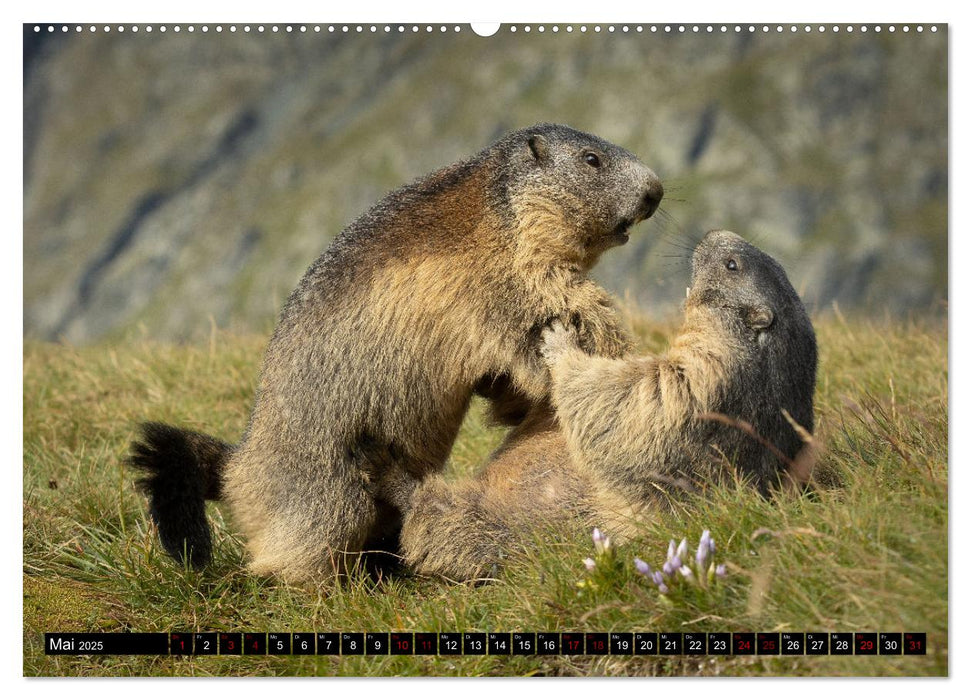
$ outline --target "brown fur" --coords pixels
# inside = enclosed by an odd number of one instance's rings
[[[313,264],[289,299],[267,350],[254,409],[245,436],[229,457],[223,476],[223,492],[246,539],[254,573],[279,575],[291,581],[311,580],[343,570],[363,549],[391,547],[416,484],[443,467],[474,390],[495,398],[497,415],[509,422],[520,421],[530,406],[548,400],[548,373],[536,351],[541,328],[554,317],[576,321],[581,345],[595,353],[617,357],[630,348],[608,295],[585,276],[603,251],[626,240],[626,227],[652,214],[662,193],[657,177],[631,154],[596,137],[557,125],[542,125],[511,134],[468,161],[451,166],[392,193],[344,231],[326,253]],[[599,168],[584,161],[588,152],[599,154]]]
[[[784,271],[774,260],[731,232],[710,232],[694,253],[693,286],[687,300],[682,328],[665,355],[624,359],[590,356],[579,347],[574,330],[560,326],[544,333],[543,353],[550,365],[556,419],[536,413],[522,425],[475,478],[451,487],[433,481],[418,488],[400,538],[406,561],[417,570],[463,580],[492,574],[506,554],[527,540],[536,524],[570,525],[579,519],[601,527],[618,539],[631,535],[637,519],[659,505],[729,477],[739,476],[767,495],[787,468],[787,461],[736,427],[704,416],[715,413],[746,421],[789,460],[797,455],[802,442],[781,411],[788,411],[807,431],[813,428],[812,395],[815,381],[816,349],[812,326]],[[730,259],[738,269],[725,268]]]

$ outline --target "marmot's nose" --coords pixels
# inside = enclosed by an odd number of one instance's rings
[[[655,213],[663,196],[664,192],[663,187],[659,179],[655,177],[649,183],[642,200],[641,208],[644,213],[643,218],[647,219]]]

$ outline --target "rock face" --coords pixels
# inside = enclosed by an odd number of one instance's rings
[[[662,176],[667,194],[662,213],[634,230],[627,246],[606,253],[595,274],[609,289],[659,313],[671,310],[685,292],[690,248],[709,228],[741,231],[782,261],[811,309],[839,308],[898,314],[938,307],[947,294],[947,29],[917,33],[777,32],[623,33],[508,31],[486,38],[463,32],[375,32],[228,32],[73,32],[41,38],[25,26],[24,122],[24,331],[28,336],[85,343],[141,329],[153,338],[176,340],[204,337],[213,325],[266,332],[300,275],[338,232],[387,191],[482,148],[505,131],[542,121],[562,122],[600,135],[633,151]]]

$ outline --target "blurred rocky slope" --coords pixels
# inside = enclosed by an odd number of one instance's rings
[[[688,273],[686,248],[706,230],[724,226],[750,237],[781,260],[810,307],[904,314],[944,308],[947,283],[947,32],[728,34],[510,33],[481,38],[471,32],[413,33],[401,33],[213,33],[59,33],[41,42],[25,28],[24,120],[24,333],[29,336],[83,343],[143,328],[153,338],[203,338],[212,326],[267,331],[299,276],[340,230],[388,190],[484,147],[502,132],[540,121],[558,121],[596,133],[635,152],[662,176],[668,193],[663,214],[635,229],[628,245],[605,255],[595,275],[613,291],[660,313],[672,310],[684,293]]]

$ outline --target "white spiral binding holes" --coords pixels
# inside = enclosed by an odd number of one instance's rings
[[[751,33],[806,33],[871,33],[937,33],[939,29],[937,25],[800,25],[574,25],[512,25],[505,26],[505,31],[512,33],[569,34],[578,33],[636,33],[695,34],[720,32]],[[229,32],[260,33],[280,33],[281,28],[287,33],[322,33],[325,28],[321,25],[206,25],[172,25],[171,30],[175,33],[199,31],[204,34]],[[423,32],[428,34],[464,31],[460,25],[353,25],[326,25],[327,33],[390,33]],[[38,25],[33,26],[34,33],[76,32],[103,33],[166,33],[170,28],[166,25],[118,25],[113,28],[109,25]],[[472,32],[483,37],[493,36],[504,27],[498,23],[473,23],[470,27]]]

